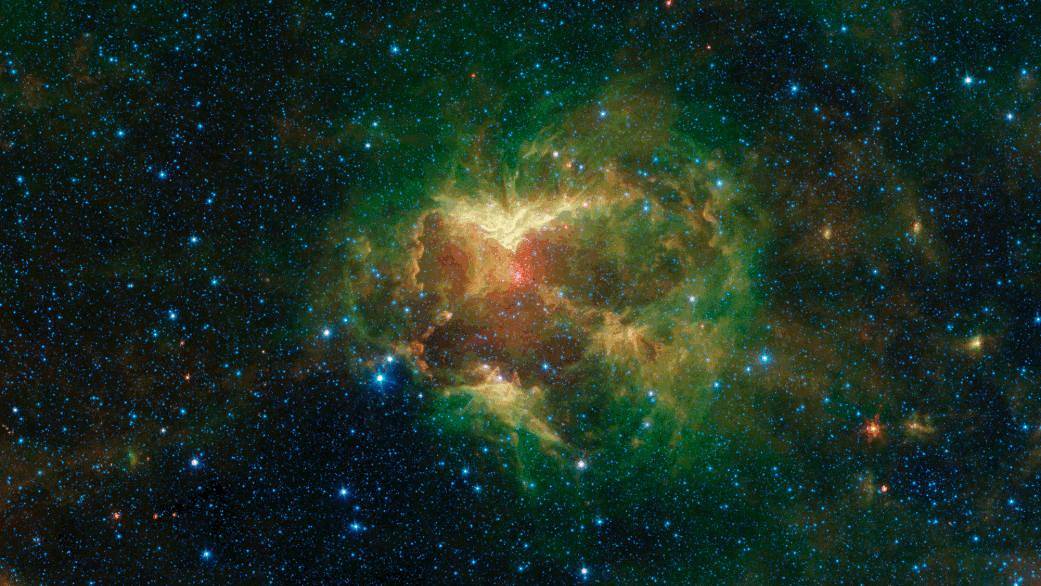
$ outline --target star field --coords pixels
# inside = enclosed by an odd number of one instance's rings
[[[567,2],[301,2],[76,4],[15,2],[0,23],[0,583],[38,583],[1011,583],[1041,583],[1041,27],[1041,11],[1030,2],[733,2],[576,0]]]

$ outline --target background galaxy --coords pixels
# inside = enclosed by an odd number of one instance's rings
[[[84,583],[1036,583],[1041,581],[1041,207],[1041,9],[1029,2],[546,2],[221,2],[205,4],[10,2],[0,10],[0,583]]]

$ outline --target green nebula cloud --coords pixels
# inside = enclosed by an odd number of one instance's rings
[[[767,233],[753,192],[723,160],[674,127],[675,111],[667,99],[628,85],[614,85],[591,107],[578,108],[519,142],[514,153],[467,151],[452,174],[429,186],[428,205],[393,220],[380,244],[360,231],[345,239],[350,250],[341,282],[325,298],[335,310],[353,309],[352,338],[403,356],[438,397],[431,411],[438,421],[461,421],[468,432],[507,438],[515,447],[534,439],[537,457],[551,455],[567,467],[602,450],[682,443],[683,431],[697,428],[711,402],[715,382],[757,355],[757,299],[752,287],[758,250]],[[676,450],[675,462],[687,457]]]

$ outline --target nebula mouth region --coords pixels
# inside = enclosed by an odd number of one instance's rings
[[[624,136],[589,130],[569,144],[535,143],[527,145],[507,181],[447,182],[431,199],[432,204],[399,230],[396,243],[375,252],[363,245],[362,258],[376,261],[389,279],[373,279],[363,270],[348,279],[362,307],[375,307],[383,295],[409,311],[402,315],[381,314],[379,329],[369,320],[360,320],[375,342],[406,358],[444,400],[445,409],[456,409],[485,433],[507,434],[514,444],[533,437],[544,452],[562,455],[593,452],[606,440],[641,443],[640,436],[664,413],[670,421],[695,424],[710,402],[712,381],[733,364],[733,348],[750,346],[749,325],[756,303],[750,286],[748,252],[760,236],[754,228],[757,219],[735,179],[724,177],[720,162],[690,156],[690,143],[673,137],[651,152],[628,152]],[[590,148],[610,143],[611,149]]]

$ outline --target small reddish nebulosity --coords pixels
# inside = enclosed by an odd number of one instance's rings
[[[869,441],[872,441],[881,438],[883,431],[883,427],[877,414],[873,419],[867,421],[863,428],[863,432]]]
[[[512,271],[511,275],[513,284],[518,285],[522,285],[526,284],[529,280],[523,268],[515,267]]]

